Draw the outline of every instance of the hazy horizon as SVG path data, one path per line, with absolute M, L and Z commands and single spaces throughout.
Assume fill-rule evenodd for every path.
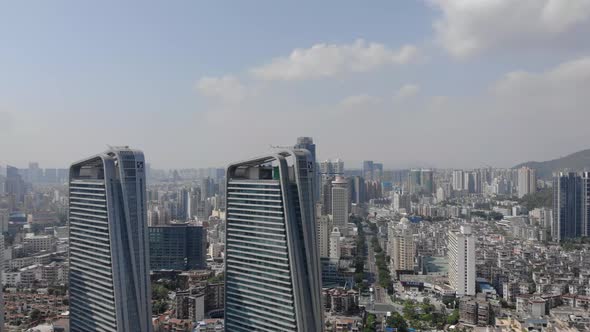
M 213 3 L 183 2 L 85 3 L 58 1 L 34 3 L 14 2 L 5 5 L 0 22 L 3 50 L 0 54 L 0 161 L 24 168 L 32 160 L 44 167 L 62 167 L 106 149 L 106 145 L 126 145 L 143 150 L 155 169 L 223 167 L 230 162 L 265 153 L 271 145 L 293 145 L 298 136 L 312 136 L 317 144 L 318 160 L 342 158 L 347 168 L 360 168 L 362 159 L 383 162 L 386 168 L 428 167 L 447 168 L 511 167 L 523 162 L 551 160 L 588 148 L 590 112 L 586 109 L 590 99 L 590 41 L 584 32 L 590 30 L 590 3 L 586 1 L 522 1 L 468 2 L 457 0 L 433 0 L 365 3 L 335 1 L 280 4 L 265 1 L 252 5 L 222 1 Z

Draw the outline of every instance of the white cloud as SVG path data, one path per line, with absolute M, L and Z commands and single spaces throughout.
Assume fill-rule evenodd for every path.
M 357 95 L 349 96 L 340 101 L 340 105 L 346 108 L 362 108 L 371 107 L 376 105 L 380 103 L 381 99 L 377 97 L 366 94 L 361 94 Z
M 395 94 L 393 98 L 394 102 L 400 102 L 414 97 L 419 93 L 420 89 L 419 85 L 413 84 L 406 84 L 401 87 Z
M 586 33 L 572 34 L 574 30 L 583 27 L 590 27 L 590 0 L 429 0 L 443 12 L 443 17 L 434 23 L 438 41 L 451 55 L 458 57 L 467 57 L 487 49 L 508 47 L 517 48 L 550 46 L 555 47 L 551 42 L 562 42 L 568 38 L 587 37 Z
M 224 102 L 235 103 L 242 101 L 246 96 L 246 89 L 242 83 L 235 77 L 230 75 L 227 75 L 222 77 L 204 77 L 199 80 L 196 86 L 199 93 L 204 96 L 214 98 Z
M 577 108 L 579 112 L 586 105 L 590 102 L 590 95 L 587 93 L 590 88 L 590 56 L 562 63 L 551 69 L 540 73 L 534 73 L 523 71 L 515 71 L 507 74 L 492 86 L 492 91 L 496 97 L 512 101 L 516 100 L 521 106 L 524 102 L 529 104 L 534 103 L 535 107 L 541 109 L 555 105 L 561 105 L 560 109 L 567 105 Z
M 385 65 L 404 64 L 410 62 L 418 57 L 418 49 L 412 45 L 406 45 L 397 50 L 393 50 L 382 44 L 373 42 L 369 43 L 360 39 L 351 44 L 318 44 L 306 49 L 295 49 L 289 56 L 276 58 L 268 64 L 252 69 L 251 73 L 257 78 L 265 80 L 299 80 L 325 78 L 348 72 L 365 72 Z

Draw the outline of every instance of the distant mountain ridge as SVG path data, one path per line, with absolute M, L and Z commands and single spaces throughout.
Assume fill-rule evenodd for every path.
M 542 162 L 532 161 L 527 162 L 514 166 L 514 168 L 528 167 L 537 170 L 537 177 L 543 179 L 549 179 L 552 177 L 552 173 L 558 171 L 565 169 L 575 171 L 590 170 L 590 149 L 586 149 L 578 152 L 573 153 L 564 157 L 552 160 Z

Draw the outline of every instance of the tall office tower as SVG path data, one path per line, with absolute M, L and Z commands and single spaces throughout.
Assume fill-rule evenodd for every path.
M 226 296 L 225 321 L 226 331 L 238 332 L 245 331 L 323 331 L 323 322 L 321 300 L 321 281 L 315 217 L 313 181 L 315 169 L 311 153 L 307 150 L 286 151 L 230 165 L 227 170 L 226 231 L 226 254 L 225 277 Z
M 432 170 L 428 169 L 422 169 L 420 173 L 421 179 L 421 183 L 422 193 L 425 194 L 431 195 L 435 192 L 434 179 L 434 175 Z
M 73 164 L 70 169 L 69 201 L 70 245 L 70 331 L 75 332 L 102 331 L 120 331 L 143 332 L 152 330 L 151 317 L 151 294 L 149 274 L 149 260 L 144 165 L 144 156 L 142 152 L 124 147 L 114 147 L 105 152 Z
M 432 195 L 434 192 L 434 188 L 433 171 L 426 169 L 412 169 L 408 174 L 408 180 L 407 184 L 408 190 L 411 194 L 415 194 Z
M 201 201 L 206 201 L 207 198 L 211 195 L 210 190 L 210 179 L 207 177 L 201 179 L 200 188 L 200 197 Z
M 416 250 L 412 228 L 410 222 L 407 218 L 402 218 L 399 224 L 393 227 L 389 241 L 391 246 L 390 253 L 390 258 L 392 262 L 393 272 L 400 271 L 414 271 L 414 266 Z
M 373 181 L 373 169 L 374 165 L 373 161 L 363 161 L 362 176 L 368 181 Z
M 177 218 L 181 220 L 192 220 L 191 198 L 191 194 L 188 188 L 184 188 L 178 191 L 178 201 Z
M 475 239 L 471 232 L 471 227 L 467 225 L 462 225 L 459 232 L 453 231 L 449 231 L 448 236 L 448 259 L 449 269 L 448 276 L 450 285 L 455 289 L 457 296 L 471 295 L 475 295 L 476 290 L 475 249 Z
M 334 177 L 328 177 L 323 180 L 320 200 L 319 200 L 322 205 L 322 214 L 329 215 L 327 214 L 332 214 L 332 189 L 333 185 Z
M 354 176 L 352 179 L 352 186 L 351 201 L 356 204 L 364 203 L 366 200 L 366 192 L 365 194 L 366 188 L 365 183 L 363 178 L 359 176 Z
M 312 137 L 298 137 L 297 142 L 294 147 L 296 149 L 304 149 L 308 150 L 311 154 L 312 159 L 314 164 L 314 176 L 313 180 L 314 196 L 317 201 L 320 197 L 321 183 L 319 167 L 317 163 L 316 145 L 314 143 Z
M 325 215 L 320 215 L 322 216 L 317 216 L 317 228 L 319 252 L 320 257 L 329 257 L 329 248 L 330 238 L 329 238 L 331 230 L 332 230 L 331 223 L 329 216 Z
M 452 174 L 452 189 L 455 191 L 462 191 L 464 187 L 463 180 L 464 182 L 464 172 L 461 170 L 454 170 Z
M 379 182 L 383 181 L 383 164 L 381 163 L 373 163 L 373 180 L 375 181 L 379 181 Z
M 16 203 L 22 203 L 24 200 L 25 188 L 25 184 L 20 174 L 19 173 L 17 168 L 11 166 L 7 166 L 6 169 L 5 190 L 6 194 L 10 195 L 14 198 Z
M 203 227 L 184 223 L 180 224 L 172 224 L 160 226 L 151 226 L 148 228 L 149 238 L 150 266 L 151 270 L 180 270 L 203 269 L 207 267 L 206 260 L 207 234 Z
M 518 170 L 518 197 L 521 198 L 526 195 L 536 192 L 537 188 L 536 170 L 527 167 L 523 167 Z
M 344 236 L 348 235 L 349 207 L 349 203 L 348 184 L 347 180 L 343 177 L 337 177 L 332 183 L 332 218 L 334 227 L 337 227 Z
M 340 244 L 340 238 L 342 235 L 338 228 L 339 227 L 333 227 L 331 234 L 330 232 L 329 249 L 329 256 L 330 258 L 339 259 L 340 257 L 340 253 L 341 249 Z
M 583 224 L 587 220 L 588 202 L 586 198 L 588 191 L 583 187 L 588 187 L 587 173 L 580 174 L 571 172 L 567 173 L 564 172 L 554 173 L 553 184 L 553 226 L 551 231 L 552 239 L 556 241 L 580 237 L 588 234 L 588 226 Z

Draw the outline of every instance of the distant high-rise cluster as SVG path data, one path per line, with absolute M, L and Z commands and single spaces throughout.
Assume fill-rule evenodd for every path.
M 409 194 L 415 194 L 432 195 L 435 191 L 433 171 L 429 169 L 411 169 L 408 175 L 408 183 L 407 183 Z
M 383 176 L 383 164 L 381 163 L 375 163 L 374 161 L 366 160 L 368 161 L 363 161 L 362 174 L 363 177 L 368 181 L 381 181 Z
M 518 197 L 521 198 L 529 194 L 536 192 L 537 188 L 537 180 L 536 173 L 535 169 L 532 169 L 527 167 L 523 167 L 518 170 Z
M 192 225 L 186 223 L 179 223 L 149 227 L 149 238 L 150 266 L 151 270 L 180 270 L 203 269 L 207 268 L 206 259 L 207 235 L 205 230 L 202 226 Z

